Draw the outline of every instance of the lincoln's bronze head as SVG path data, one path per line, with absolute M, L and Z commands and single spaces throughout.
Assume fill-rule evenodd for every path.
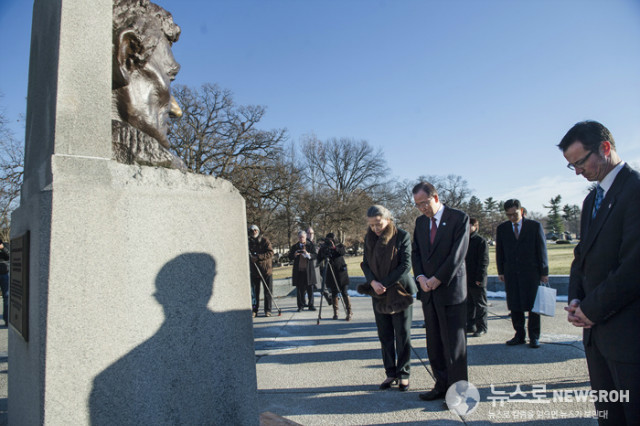
M 170 117 L 179 117 L 182 113 L 177 103 L 170 93 L 170 84 L 174 79 L 180 68 L 172 53 L 171 45 L 179 39 L 180 27 L 173 22 L 172 15 L 161 7 L 146 0 L 115 0 L 113 8 L 113 42 L 112 119 L 116 122 L 124 122 L 154 139 L 164 148 L 169 148 L 167 137 Z

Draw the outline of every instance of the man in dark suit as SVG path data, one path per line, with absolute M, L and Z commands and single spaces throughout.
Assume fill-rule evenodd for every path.
M 469 245 L 465 260 L 467 275 L 467 289 L 468 293 L 467 302 L 467 333 L 473 333 L 471 337 L 479 337 L 487 333 L 488 326 L 487 276 L 487 271 L 489 263 L 489 248 L 486 239 L 479 235 L 479 224 L 477 218 L 470 218 L 470 230 Z
M 598 182 L 583 202 L 581 220 L 581 239 L 575 250 L 570 275 L 568 321 L 584 330 L 583 339 L 592 389 L 601 392 L 615 390 L 628 393 L 627 402 L 608 402 L 600 400 L 595 402 L 596 410 L 607 413 L 607 419 L 599 419 L 600 424 L 623 425 L 638 424 L 640 417 L 640 175 L 621 160 L 616 151 L 614 139 L 608 129 L 598 122 L 586 121 L 575 124 L 564 137 L 558 146 L 569 163 L 568 167 L 591 182 Z
M 509 220 L 499 225 L 496 232 L 496 262 L 500 281 L 504 282 L 506 291 L 508 308 L 511 312 L 511 320 L 516 333 L 512 339 L 506 342 L 507 345 L 525 344 L 525 317 L 524 312 L 528 310 L 528 321 L 527 328 L 529 335 L 529 347 L 538 348 L 541 327 L 540 322 L 540 315 L 531 311 L 535 300 L 538 287 L 541 281 L 547 283 L 549 275 L 546 245 L 546 239 L 542 225 L 536 221 L 524 218 L 520 202 L 514 198 L 504 203 L 504 209 Z
M 412 190 L 415 205 L 423 214 L 416 221 L 412 251 L 412 260 L 413 270 L 420 287 L 419 297 L 422 301 L 423 310 L 426 326 L 427 352 L 436 382 L 434 388 L 428 392 L 419 394 L 420 399 L 429 401 L 444 398 L 448 388 L 456 382 L 468 379 L 466 341 L 466 322 L 467 312 L 466 299 L 467 295 L 465 261 L 469 235 L 469 217 L 463 212 L 443 205 L 434 186 L 427 182 L 420 182 Z

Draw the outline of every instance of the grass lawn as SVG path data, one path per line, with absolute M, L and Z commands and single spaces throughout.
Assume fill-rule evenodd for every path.
M 552 275 L 568 275 L 573 257 L 573 251 L 576 244 L 556 244 L 551 242 L 547 245 L 550 273 Z M 360 266 L 362 256 L 344 256 L 347 263 L 349 276 L 364 276 Z M 273 269 L 273 279 L 279 279 L 291 277 L 292 266 L 286 266 Z M 490 263 L 488 271 L 488 275 L 497 275 L 495 259 L 495 246 L 490 246 Z

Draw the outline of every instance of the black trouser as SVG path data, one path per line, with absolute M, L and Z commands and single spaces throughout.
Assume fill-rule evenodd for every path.
M 540 315 L 536 313 L 529 311 L 528 314 L 528 322 L 527 327 L 529 339 L 539 339 L 541 330 L 541 322 Z M 516 331 L 516 337 L 524 339 L 526 335 L 525 330 L 525 317 L 523 311 L 515 311 L 511 310 L 511 318 L 514 330 Z
M 378 313 L 374 310 L 374 314 L 378 332 L 378 336 L 381 344 L 383 364 L 385 369 L 386 377 L 391 377 L 401 379 L 408 379 L 410 375 L 411 341 L 412 304 L 406 310 L 391 315 Z
M 297 293 L 297 305 L 298 309 L 302 309 L 305 304 L 305 292 L 308 297 L 308 306 L 313 308 L 314 304 L 314 287 L 307 284 L 308 282 L 307 271 L 296 271 L 293 273 L 297 274 L 295 278 Z
M 486 287 L 479 286 L 474 283 L 468 285 L 467 308 L 468 306 L 467 315 L 467 329 L 471 328 L 475 328 L 475 331 L 487 331 L 488 327 L 488 304 Z
M 271 295 L 273 291 L 273 282 L 272 275 L 262 274 L 266 282 L 266 286 L 268 286 L 268 292 L 266 288 L 264 294 L 264 312 L 271 312 L 272 304 L 272 299 Z M 256 274 L 251 274 L 251 282 L 253 289 L 255 297 L 255 303 L 253 307 L 253 311 L 257 313 L 259 309 L 260 301 L 260 289 L 264 284 L 260 276 Z
M 468 381 L 467 353 L 466 342 L 466 315 L 467 309 L 466 302 L 453 305 L 435 306 L 433 298 L 429 297 L 427 302 L 423 302 L 423 310 L 426 327 L 427 353 L 436 382 L 434 388 L 440 392 L 446 392 L 449 386 L 461 380 Z
M 635 363 L 624 363 L 611 360 L 604 357 L 592 338 L 592 343 L 585 346 L 585 350 L 592 390 L 619 391 L 628 391 L 628 399 L 624 402 L 611 402 L 600 400 L 595 402 L 595 409 L 604 415 L 598 419 L 600 425 L 640 425 L 640 361 Z M 603 418 L 605 413 L 607 418 Z

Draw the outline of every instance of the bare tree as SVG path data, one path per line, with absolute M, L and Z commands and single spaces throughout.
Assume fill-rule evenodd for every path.
M 291 145 L 282 151 L 287 154 L 275 163 L 275 167 L 261 171 L 257 175 L 259 181 L 253 180 L 246 180 L 247 189 L 243 192 L 248 193 L 247 200 L 247 216 L 249 221 L 256 224 L 271 236 L 271 241 L 274 246 L 284 246 L 288 247 L 293 237 L 293 233 L 298 222 L 300 199 L 304 191 L 302 174 L 296 160 L 294 147 Z
M 457 209 L 464 209 L 466 201 L 471 195 L 471 191 L 468 187 L 468 182 L 461 177 L 462 176 L 450 174 L 451 175 L 444 176 L 428 175 L 419 177 L 418 181 L 427 181 L 436 187 L 440 200 L 449 207 Z
M 388 172 L 382 151 L 376 150 L 365 140 L 358 141 L 350 138 L 332 138 L 322 142 L 314 136 L 307 136 L 302 145 L 302 152 L 306 162 L 305 172 L 317 179 L 311 192 L 314 202 L 323 201 L 323 231 L 331 230 L 337 233 L 342 241 L 363 234 L 364 211 L 376 198 L 371 196 L 382 186 L 384 178 Z M 314 218 L 309 218 L 311 223 Z
M 232 181 L 251 169 L 260 169 L 272 167 L 268 160 L 276 161 L 281 153 L 281 145 L 286 139 L 286 129 L 267 130 L 257 130 L 257 125 L 265 114 L 265 108 L 261 106 L 239 106 L 235 104 L 230 91 L 221 89 L 217 85 L 205 84 L 199 90 L 179 85 L 173 88 L 173 94 L 183 110 L 183 118 L 172 122 L 168 136 L 172 151 L 185 162 L 187 168 L 197 173 L 212 175 Z
M 4 111 L 0 110 L 0 235 L 3 241 L 8 241 L 10 233 L 10 220 L 11 214 L 18 204 L 23 177 L 24 167 L 24 148 L 22 143 L 16 139 L 14 133 L 8 126 L 7 120 Z
M 415 206 L 413 198 L 412 189 L 416 182 L 405 179 L 400 182 L 387 183 L 385 188 L 380 192 L 382 199 L 379 198 L 377 201 L 384 205 L 392 212 L 396 225 L 402 229 L 413 232 L 414 225 L 416 219 L 421 213 Z
M 346 200 L 350 194 L 357 190 L 370 192 L 380 184 L 380 180 L 387 174 L 388 170 L 381 149 L 377 151 L 365 140 L 358 141 L 348 138 L 332 138 L 324 142 L 314 138 L 309 138 L 303 144 L 303 154 L 309 167 L 318 173 L 321 183 L 333 191 L 340 200 Z

